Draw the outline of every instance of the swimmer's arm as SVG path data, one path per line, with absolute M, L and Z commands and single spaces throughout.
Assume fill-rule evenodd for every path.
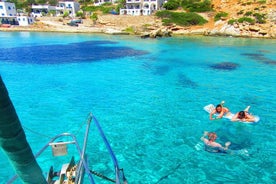
M 224 150 L 228 150 L 229 145 L 230 147 L 231 141 L 230 143 L 229 141 L 225 143 L 225 145 Z
M 250 115 L 247 115 L 245 121 L 250 122 L 254 122 L 255 120 L 254 116 Z
M 224 150 L 228 150 L 229 145 L 230 147 L 231 142 L 226 142 L 224 148 L 221 144 L 217 143 L 216 142 L 216 147 L 218 147 Z
M 224 107 L 225 111 L 225 113 L 226 113 L 230 112 L 228 108 Z
M 238 117 L 238 113 L 237 113 L 232 117 L 231 121 L 239 121 Z
M 222 118 L 223 114 L 224 114 L 223 110 L 222 110 L 219 115 L 218 115 L 216 119 L 221 118 Z
M 225 107 L 223 107 L 223 109 L 219 115 L 218 118 L 222 118 L 224 114 L 228 114 L 229 113 L 229 109 Z
M 217 118 L 213 118 L 213 115 L 216 113 L 215 110 L 210 113 L 210 118 L 209 116 L 210 120 L 213 120 Z
M 202 141 L 204 142 L 209 141 L 204 137 L 208 135 L 208 132 L 206 131 L 204 131 L 204 133 L 201 138 Z

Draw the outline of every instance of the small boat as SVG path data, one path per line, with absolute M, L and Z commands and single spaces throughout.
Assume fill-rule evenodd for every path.
M 94 176 L 100 177 L 102 179 L 110 181 L 117 184 L 127 184 L 127 180 L 124 175 L 123 169 L 120 169 L 117 159 L 97 119 L 90 113 L 87 119 L 82 148 L 75 135 L 70 133 L 65 133 L 59 134 L 50 139 L 40 150 L 37 154 L 33 155 L 30 147 L 28 143 L 23 129 L 10 99 L 6 88 L 0 75 L 0 141 L 2 149 L 7 155 L 15 169 L 17 174 L 12 177 L 5 183 L 11 184 L 20 178 L 23 183 L 57 184 L 80 184 L 87 183 L 94 184 L 95 182 Z M 110 178 L 89 168 L 89 160 L 86 151 L 90 126 L 93 121 L 107 149 L 113 163 L 114 169 L 114 177 Z M 50 147 L 52 150 L 51 160 L 57 160 L 58 170 L 52 164 L 45 176 L 44 173 L 37 163 L 37 158 L 42 155 L 42 153 L 48 154 Z M 63 162 L 58 162 L 60 157 L 64 156 Z M 75 154 L 70 154 L 71 151 Z

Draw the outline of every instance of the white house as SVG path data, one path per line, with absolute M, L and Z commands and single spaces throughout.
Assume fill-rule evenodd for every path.
M 47 5 L 32 5 L 32 15 L 35 17 L 40 17 L 45 15 L 51 11 L 56 11 L 56 7 L 55 6 Z
M 6 25 L 13 25 L 26 26 L 34 23 L 34 19 L 33 17 L 23 16 L 19 15 L 16 11 L 16 9 L 15 4 L 10 2 L 6 2 L 6 0 L 0 0 L 0 23 Z
M 121 9 L 120 10 L 120 15 L 132 15 L 136 16 L 141 15 L 149 15 L 156 11 L 160 9 L 164 2 L 164 0 L 126 0 L 125 8 Z
M 75 16 L 76 14 L 80 9 L 80 4 L 77 2 L 66 0 L 68 1 L 59 1 L 57 6 L 56 7 L 57 15 L 61 15 L 66 11 L 68 11 L 70 16 Z
M 117 2 L 119 0 L 95 0 L 94 3 L 95 6 L 99 6 L 105 3 L 112 3 L 113 4 Z
M 10 2 L 6 2 L 6 0 L 0 0 L 0 17 L 12 17 L 16 16 L 16 11 L 15 4 Z
M 24 16 L 18 16 L 16 17 L 18 24 L 19 22 L 19 26 L 27 26 L 34 23 L 35 22 L 34 17 Z
M 79 3 L 72 0 L 66 0 L 64 1 L 59 1 L 57 5 L 56 6 L 46 5 L 32 5 L 32 15 L 36 17 L 40 17 L 45 15 L 51 11 L 56 12 L 54 13 L 58 16 L 62 15 L 66 12 L 70 13 L 69 14 L 69 16 L 74 17 L 76 14 L 80 9 L 80 5 Z

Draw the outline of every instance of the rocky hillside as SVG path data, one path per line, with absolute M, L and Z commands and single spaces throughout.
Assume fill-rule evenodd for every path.
M 209 22 L 210 27 L 208 27 L 206 34 L 218 34 L 238 36 L 267 37 L 276 37 L 276 0 L 213 0 L 214 8 L 216 13 L 220 12 L 224 12 L 228 13 L 227 17 L 222 17 L 221 20 L 214 22 L 214 17 L 210 18 Z M 243 22 L 238 22 L 237 20 L 246 17 L 253 19 L 256 22 L 253 24 L 249 24 L 251 23 L 245 21 Z M 258 24 L 258 16 L 263 16 L 262 21 Z M 232 19 L 232 21 L 236 20 L 232 25 L 228 24 Z
M 167 27 L 160 27 L 156 29 L 152 32 L 151 36 L 153 36 L 164 33 L 170 32 L 173 34 L 186 34 L 215 35 L 232 36 L 253 37 L 272 38 L 276 38 L 276 0 L 212 0 L 213 7 L 214 11 L 206 13 L 198 13 L 202 16 L 209 22 L 201 26 L 182 27 L 175 25 Z M 218 13 L 225 15 L 217 18 Z
M 99 16 L 98 24 L 103 25 L 112 25 L 123 30 L 130 30 L 136 34 L 141 34 L 146 37 L 146 36 L 153 37 L 172 34 L 189 34 L 212 35 L 237 36 L 248 37 L 276 38 L 276 0 L 212 0 L 213 7 L 214 11 L 205 13 L 198 13 L 202 16 L 209 22 L 201 26 L 194 26 L 184 27 L 175 25 L 169 26 L 162 26 L 162 21 L 154 16 L 139 16 L 141 17 L 131 16 Z M 224 16 L 217 18 L 218 13 L 224 14 Z M 183 11 L 182 9 L 177 11 Z

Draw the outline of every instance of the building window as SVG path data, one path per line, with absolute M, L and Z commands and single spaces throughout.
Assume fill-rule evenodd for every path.
M 18 18 L 18 21 L 20 21 L 20 18 Z
M 8 10 L 11 10 L 11 7 L 9 5 Z
M 3 14 L 2 12 L 2 16 L 5 16 L 4 12 Z
M 0 5 L 0 9 L 3 9 L 3 7 L 4 6 Z

